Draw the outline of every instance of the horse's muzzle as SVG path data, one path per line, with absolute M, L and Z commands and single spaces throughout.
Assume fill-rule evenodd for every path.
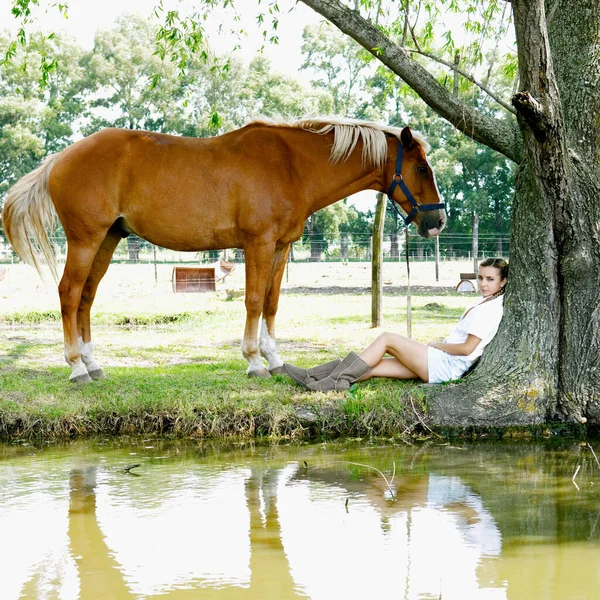
M 440 234 L 446 224 L 447 218 L 444 210 L 432 211 L 428 213 L 421 213 L 421 219 L 418 225 L 417 231 L 420 236 L 425 238 L 434 237 Z

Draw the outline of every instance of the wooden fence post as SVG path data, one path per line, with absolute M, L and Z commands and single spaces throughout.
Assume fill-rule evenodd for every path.
M 439 261 L 440 257 L 439 250 L 439 236 L 435 236 L 435 278 L 436 282 L 439 282 Z
M 405 229 L 405 246 L 406 256 L 407 278 L 407 337 L 412 339 L 412 298 L 411 294 L 410 271 L 409 244 L 409 229 L 407 226 Z
M 473 271 L 475 273 L 479 272 L 478 271 L 478 238 L 479 218 L 478 214 L 473 211 L 472 224 L 473 235 L 472 242 Z
M 382 278 L 383 256 L 383 236 L 386 207 L 386 198 L 383 193 L 377 193 L 377 204 L 373 229 L 372 246 L 372 327 L 380 327 L 382 324 Z

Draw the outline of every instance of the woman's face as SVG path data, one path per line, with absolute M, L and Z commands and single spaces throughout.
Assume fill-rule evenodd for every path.
M 500 270 L 495 267 L 490 266 L 486 267 L 479 267 L 478 284 L 481 295 L 485 298 L 492 296 L 502 289 L 506 283 L 506 279 L 501 279 Z

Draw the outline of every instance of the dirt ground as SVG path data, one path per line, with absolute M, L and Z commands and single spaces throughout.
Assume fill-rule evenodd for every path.
M 202 294 L 174 293 L 172 284 L 173 264 L 152 264 L 115 264 L 111 265 L 99 288 L 95 305 L 95 310 L 114 311 L 126 311 L 132 307 L 132 300 L 137 310 L 162 310 L 166 305 L 172 310 L 186 310 L 197 306 Z M 289 263 L 282 284 L 282 293 L 352 293 L 369 292 L 371 285 L 371 264 L 366 262 L 336 263 L 321 262 L 317 263 Z M 59 305 L 56 285 L 49 274 L 43 282 L 34 269 L 24 264 L 7 264 L 6 275 L 0 283 L 0 314 L 32 309 L 43 310 L 57 310 Z M 473 261 L 444 261 L 440 263 L 439 282 L 435 277 L 435 266 L 433 262 L 412 262 L 410 266 L 410 278 L 411 290 L 431 293 L 452 291 L 459 282 L 461 273 L 473 271 Z M 385 262 L 383 270 L 384 294 L 404 293 L 408 282 L 406 264 Z M 238 264 L 232 273 L 216 285 L 217 294 L 243 295 L 245 280 L 243 264 Z

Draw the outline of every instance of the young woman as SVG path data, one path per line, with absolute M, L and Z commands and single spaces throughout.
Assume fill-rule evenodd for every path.
M 479 266 L 478 283 L 482 299 L 474 306 L 465 311 L 457 325 L 443 342 L 432 342 L 426 345 L 397 334 L 387 332 L 379 335 L 359 356 L 352 352 L 342 360 L 337 360 L 309 369 L 302 369 L 285 363 L 284 368 L 290 377 L 308 389 L 315 391 L 346 390 L 352 383 L 378 377 L 401 379 L 420 379 L 425 382 L 438 383 L 460 378 L 482 354 L 485 346 L 494 338 L 503 315 L 503 296 L 508 275 L 508 263 L 500 258 L 483 260 Z

